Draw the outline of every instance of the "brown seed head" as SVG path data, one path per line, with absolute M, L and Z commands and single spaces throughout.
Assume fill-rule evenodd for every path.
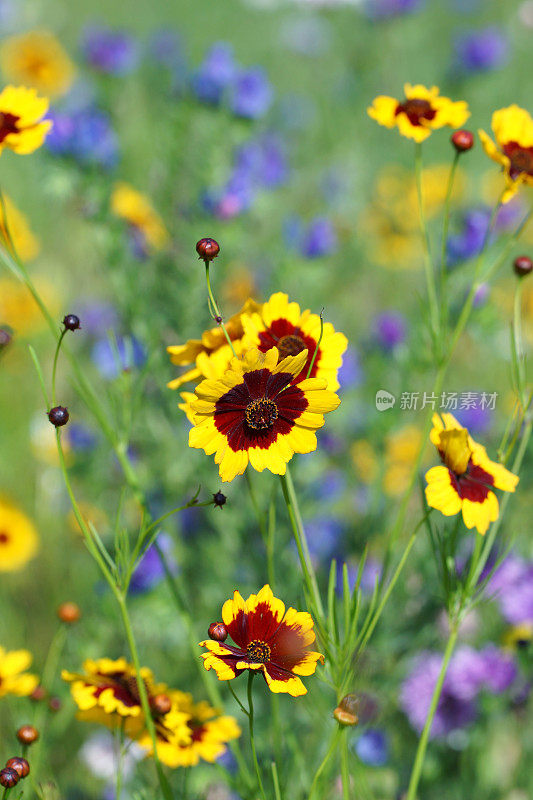
M 527 256 L 523 255 L 516 258 L 513 263 L 514 270 L 516 274 L 520 277 L 524 277 L 528 275 L 532 272 L 533 268 L 533 263 L 532 259 Z
M 66 425 L 69 419 L 69 413 L 67 407 L 57 406 L 51 409 L 48 413 L 48 418 L 51 423 L 57 428 Z
M 218 256 L 220 249 L 219 244 L 213 239 L 209 237 L 205 237 L 197 242 L 196 247 L 196 251 L 201 259 L 205 261 L 211 261 Z
M 21 757 L 11 757 L 6 763 L 6 767 L 13 769 L 16 771 L 21 779 L 27 777 L 30 771 L 30 766 L 28 762 L 25 758 Z
M 228 632 L 225 626 L 222 622 L 212 622 L 208 629 L 208 635 L 212 640 L 220 642 L 224 642 L 228 636 Z
M 15 769 L 8 767 L 4 767 L 0 772 L 0 785 L 6 788 L 6 789 L 14 787 L 18 782 L 20 778 L 18 773 Z
M 35 727 L 31 725 L 24 725 L 19 728 L 16 734 L 19 741 L 23 744 L 29 745 L 35 742 L 39 737 L 39 733 Z
M 461 153 L 472 149 L 474 142 L 474 137 L 471 131 L 462 129 L 454 132 L 451 137 L 451 141 L 457 152 Z
M 166 694 L 162 693 L 154 696 L 151 700 L 151 705 L 154 712 L 159 715 L 165 715 L 170 711 L 172 704 L 170 698 Z

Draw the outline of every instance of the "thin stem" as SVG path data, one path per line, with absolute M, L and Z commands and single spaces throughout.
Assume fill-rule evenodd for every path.
M 271 761 L 271 766 L 274 788 L 275 796 L 275 800 L 282 800 L 277 769 L 275 761 Z
M 437 708 L 448 667 L 452 655 L 456 644 L 458 632 L 458 624 L 456 620 L 452 625 L 450 634 L 444 654 L 440 671 L 432 696 L 425 724 L 420 738 L 410 779 L 406 800 L 415 800 L 428 742 L 433 721 Z
M 53 363 L 52 376 L 52 404 L 55 408 L 56 404 L 56 377 L 58 360 L 59 354 L 64 337 L 67 331 L 66 327 L 61 333 L 58 339 L 55 351 Z
M 123 762 L 124 762 L 123 756 L 124 754 L 123 750 L 124 746 L 124 730 L 125 720 L 123 719 L 120 726 L 118 742 L 117 763 L 116 788 L 116 800 L 120 800 L 121 796 L 122 784 Z
M 347 728 L 341 732 L 341 772 L 342 786 L 343 800 L 350 800 L 350 783 L 349 762 L 349 758 L 347 734 Z
M 228 688 L 230 692 L 239 706 L 243 713 L 247 716 L 249 715 L 249 711 L 246 709 L 241 701 L 238 697 L 230 682 L 228 682 Z
M 424 248 L 424 265 L 428 295 L 431 329 L 434 349 L 437 346 L 439 334 L 439 313 L 437 296 L 435 282 L 435 275 L 432 261 L 429 237 L 423 201 L 422 180 L 422 147 L 421 143 L 415 143 L 415 179 L 417 192 L 420 224 Z
M 318 768 L 315 774 L 310 788 L 308 800 L 312 800 L 317 787 L 317 784 L 323 772 L 336 749 L 341 732 L 340 726 L 336 725 L 330 744 L 323 759 Z
M 222 320 L 218 323 L 222 329 L 234 357 L 237 357 L 236 351 L 222 319 L 219 308 L 214 297 L 211 287 L 210 278 L 210 262 L 205 259 L 206 279 L 210 309 L 215 318 Z
M 522 304 L 522 299 L 523 281 L 520 277 L 517 282 L 514 298 L 514 304 L 513 325 L 512 330 L 514 342 L 514 349 L 516 360 L 516 370 L 517 390 L 522 408 L 525 406 L 525 384 L 526 380 L 525 369 L 525 360 L 522 335 L 522 316 L 521 312 Z
M 440 309 L 441 333 L 445 334 L 447 327 L 447 312 L 446 287 L 447 270 L 446 269 L 446 250 L 450 217 L 450 204 L 458 162 L 460 155 L 460 151 L 455 151 L 454 159 L 450 168 L 443 215 L 443 224 L 441 248 L 441 256 L 439 276 L 440 284 Z
M 248 680 L 247 693 L 249 709 L 248 715 L 249 727 L 249 731 L 252 753 L 253 760 L 257 778 L 261 795 L 263 800 L 266 800 L 266 798 L 256 751 L 254 735 L 254 715 L 252 689 L 255 672 L 251 670 L 249 671 Z

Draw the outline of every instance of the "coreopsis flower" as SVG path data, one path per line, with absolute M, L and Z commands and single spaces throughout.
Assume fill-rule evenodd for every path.
M 523 184 L 533 186 L 533 119 L 525 109 L 514 104 L 508 107 L 495 111 L 492 116 L 492 128 L 496 143 L 482 130 L 478 131 L 484 149 L 487 155 L 502 166 L 507 187 L 502 197 L 502 202 L 506 203 L 511 199 Z
M 306 350 L 308 359 L 299 374 L 292 381 L 296 384 L 306 380 L 312 360 L 313 364 L 309 377 L 325 378 L 327 382 L 327 388 L 335 392 L 339 387 L 337 373 L 342 364 L 342 356 L 348 345 L 347 339 L 342 333 L 336 332 L 332 324 L 327 322 L 323 324 L 323 335 L 317 350 L 320 337 L 321 322 L 319 315 L 311 313 L 308 309 L 302 312 L 298 303 L 290 302 L 287 294 L 278 291 L 255 313 L 249 314 L 241 319 L 244 330 L 243 346 L 244 350 L 255 347 L 265 354 L 271 347 L 276 347 L 281 361 L 288 356 L 295 356 Z
M 448 98 L 440 96 L 438 87 L 428 88 L 420 84 L 414 85 L 406 83 L 404 87 L 405 97 L 399 100 L 388 96 L 379 96 L 374 99 L 373 103 L 367 110 L 369 116 L 381 125 L 389 128 L 398 127 L 400 134 L 417 142 L 422 142 L 430 135 L 433 130 L 448 126 L 452 128 L 457 128 L 463 125 L 470 115 L 466 101 L 453 101 Z
M 114 215 L 126 221 L 131 228 L 132 240 L 142 258 L 151 250 L 158 250 L 164 247 L 168 239 L 168 233 L 161 219 L 154 209 L 146 196 L 136 190 L 126 182 L 119 182 L 114 187 L 111 198 L 111 210 Z
M 49 120 L 42 120 L 49 107 L 48 99 L 38 97 L 36 90 L 23 87 L 6 86 L 0 94 L 0 154 L 5 148 L 10 149 L 19 154 L 30 154 L 40 147 L 52 125 Z
M 219 716 L 216 710 L 205 701 L 195 703 L 191 694 L 175 690 L 170 690 L 166 693 L 179 714 L 185 715 L 187 731 L 181 737 L 171 736 L 164 742 L 162 731 L 156 726 L 158 741 L 158 755 L 163 764 L 172 768 L 196 766 L 200 760 L 212 763 L 226 752 L 226 743 L 241 736 L 241 730 L 234 718 L 230 716 Z M 150 735 L 145 734 L 137 743 L 147 749 L 150 755 L 153 751 Z
M 46 31 L 31 31 L 24 34 L 10 37 L 4 40 L 0 48 L 0 64 L 2 71 L 9 81 L 29 86 L 48 96 L 57 97 L 66 93 L 72 85 L 75 75 L 75 66 L 57 39 L 50 33 Z
M 26 672 L 32 661 L 32 655 L 27 650 L 7 651 L 2 647 L 0 647 L 0 699 L 6 695 L 25 696 L 30 695 L 38 685 L 39 680 L 37 676 Z
M 0 500 L 0 572 L 9 572 L 21 569 L 30 559 L 34 557 L 38 549 L 39 541 L 38 535 L 34 525 L 28 517 L 20 510 L 6 501 Z
M 189 366 L 190 368 L 167 384 L 168 388 L 177 389 L 187 382 L 197 382 L 203 378 L 208 378 L 212 379 L 221 377 L 231 361 L 232 353 L 223 330 L 219 325 L 204 332 L 201 339 L 188 340 L 184 345 L 175 345 L 167 347 L 171 362 L 179 366 Z M 225 321 L 225 327 L 236 352 L 240 353 L 240 341 L 244 334 L 243 320 L 255 312 L 260 312 L 262 306 L 249 298 L 239 312 Z
M 290 606 L 286 611 L 284 603 L 273 595 L 270 585 L 266 584 L 257 595 L 253 594 L 245 601 L 238 591 L 234 592 L 233 599 L 227 599 L 222 608 L 222 618 L 234 645 L 209 639 L 199 643 L 209 651 L 202 654 L 205 670 L 214 669 L 219 680 L 231 680 L 246 670 L 253 670 L 261 672 L 270 690 L 275 693 L 287 693 L 294 697 L 306 694 L 307 690 L 300 677 L 314 674 L 318 661 L 324 662 L 324 656 L 307 648 L 315 641 L 314 624 L 309 612 L 299 612 Z
M 433 418 L 433 428 L 430 434 L 431 442 L 436 446 L 444 465 L 431 468 L 426 474 L 427 485 L 425 491 L 428 504 L 448 517 L 462 512 L 463 521 L 467 528 L 476 528 L 481 535 L 485 534 L 490 524 L 498 518 L 499 510 L 498 500 L 492 489 L 496 488 L 513 493 L 520 478 L 501 465 L 490 460 L 484 447 L 473 440 L 466 429 L 461 426 L 452 414 L 442 413 L 442 420 L 436 413 Z
M 195 391 L 197 399 L 191 405 L 194 416 L 194 426 L 189 433 L 189 447 L 202 449 L 209 455 L 214 454 L 221 479 L 226 482 L 243 473 L 249 464 L 258 471 L 267 469 L 276 474 L 285 474 L 286 465 L 295 453 L 313 452 L 317 446 L 315 431 L 324 425 L 324 414 L 338 407 L 340 400 L 334 392 L 327 390 L 326 378 L 311 378 L 303 380 L 296 386 L 293 382 L 303 369 L 308 359 L 308 351 L 304 350 L 295 356 L 288 356 L 280 361 L 278 349 L 274 347 L 263 353 L 254 348 L 245 352 L 242 358 L 233 358 L 229 367 L 220 379 L 202 381 Z
M 31 230 L 25 216 L 14 204 L 8 196 L 4 194 L 4 204 L 5 210 L 0 208 L 0 243 L 9 250 L 10 246 L 10 239 L 16 252 L 23 261 L 27 261 L 35 258 L 39 251 L 40 245 L 38 240 Z

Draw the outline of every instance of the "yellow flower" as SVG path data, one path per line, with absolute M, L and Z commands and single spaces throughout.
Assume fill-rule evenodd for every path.
M 376 453 L 369 441 L 364 440 L 356 440 L 352 445 L 350 449 L 350 454 L 357 472 L 358 477 L 364 484 L 371 484 L 378 474 L 379 467 Z
M 49 104 L 47 98 L 40 98 L 34 89 L 22 87 L 6 86 L 0 94 L 0 154 L 6 148 L 10 149 L 19 154 L 28 154 L 33 152 L 41 146 L 52 125 L 51 121 L 42 119 L 47 112 Z
M 506 203 L 510 200 L 523 184 L 533 186 L 533 120 L 527 111 L 516 105 L 512 105 L 494 112 L 492 116 L 492 129 L 495 137 L 496 143 L 482 130 L 478 131 L 484 149 L 487 155 L 502 166 L 505 178 L 506 190 L 502 197 L 502 202 Z
M 385 458 L 385 471 L 383 479 L 383 490 L 389 496 L 399 496 L 407 489 L 411 473 L 421 442 L 421 435 L 419 429 L 414 426 L 408 425 L 393 433 L 387 438 Z
M 119 182 L 114 187 L 111 198 L 111 211 L 118 217 L 124 220 L 136 230 L 143 238 L 146 245 L 151 249 L 158 250 L 164 247 L 168 240 L 168 233 L 160 217 L 153 208 L 147 197 L 136 190 L 126 182 Z
M 495 488 L 513 493 L 520 479 L 502 465 L 490 460 L 484 447 L 473 440 L 466 429 L 459 424 L 452 414 L 442 413 L 442 419 L 435 413 L 430 439 L 439 452 L 443 465 L 431 468 L 426 474 L 427 485 L 425 492 L 428 505 L 440 511 L 448 517 L 461 512 L 465 526 L 470 529 L 475 527 L 481 535 L 485 535 L 490 523 L 498 519 L 499 509 L 497 497 L 491 489 Z
M 205 331 L 200 339 L 189 340 L 183 345 L 175 345 L 167 347 L 171 362 L 179 366 L 195 365 L 168 383 L 168 388 L 176 389 L 188 382 L 196 382 L 203 378 L 219 378 L 227 368 L 233 356 L 222 328 L 218 326 Z M 234 348 L 239 356 L 242 351 L 240 341 L 244 333 L 243 324 L 243 319 L 255 312 L 260 312 L 261 306 L 249 297 L 241 310 L 227 320 L 225 327 Z
M 315 641 L 314 623 L 309 613 L 299 612 L 292 608 L 285 609 L 285 604 L 273 595 L 270 585 L 266 584 L 257 595 L 253 594 L 245 601 L 238 591 L 234 592 L 233 599 L 226 600 L 222 609 L 222 618 L 228 632 L 236 646 L 210 639 L 199 643 L 209 651 L 202 654 L 205 670 L 214 669 L 219 680 L 231 680 L 246 670 L 260 671 L 272 693 L 287 693 L 294 697 L 306 694 L 307 690 L 300 677 L 314 675 L 318 661 L 324 663 L 324 656 L 307 648 Z
M 9 242 L 8 231 L 15 250 L 23 261 L 27 261 L 35 258 L 39 251 L 40 247 L 39 242 L 30 229 L 25 215 L 19 211 L 8 196 L 4 195 L 5 213 L 5 218 L 3 211 L 0 206 L 0 243 L 9 250 L 10 245 Z
M 34 557 L 38 549 L 39 541 L 35 527 L 28 517 L 19 510 L 7 502 L 0 500 L 0 572 L 8 572 L 20 570 L 30 560 Z
M 24 284 L 17 280 L 10 278 L 0 278 L 0 323 L 10 326 L 18 335 L 26 335 L 44 325 L 44 320 L 38 306 Z M 54 296 L 52 286 L 43 280 L 37 279 L 35 282 L 40 293 L 47 305 L 55 310 L 58 305 L 57 297 Z
M 432 130 L 447 126 L 457 128 L 464 124 L 470 115 L 468 109 L 467 103 L 463 101 L 453 102 L 448 98 L 440 96 L 438 87 L 428 88 L 422 85 L 413 85 L 406 83 L 403 88 L 405 96 L 401 101 L 388 96 L 379 96 L 375 98 L 372 105 L 367 109 L 369 116 L 380 124 L 389 128 L 398 127 L 400 134 L 417 142 L 422 142 L 431 134 Z
M 514 650 L 528 647 L 531 643 L 533 639 L 533 624 L 528 622 L 524 622 L 509 628 L 506 632 L 503 638 L 503 644 L 507 647 Z
M 324 425 L 324 414 L 338 407 L 340 400 L 334 392 L 326 390 L 326 378 L 308 378 L 294 386 L 294 378 L 300 374 L 308 359 L 308 350 L 279 361 L 279 352 L 274 346 L 264 354 L 255 348 L 247 351 L 241 359 L 233 358 L 229 368 L 219 380 L 203 380 L 195 390 L 197 400 L 190 405 L 194 414 L 194 426 L 189 433 L 189 447 L 204 449 L 208 455 L 214 454 L 221 479 L 226 482 L 243 473 L 249 464 L 258 471 L 267 469 L 276 474 L 285 474 L 286 465 L 295 453 L 313 452 L 317 446 L 315 431 Z
M 323 326 L 322 338 L 317 350 L 320 334 L 321 322 L 319 316 L 307 310 L 302 312 L 297 302 L 289 302 L 288 295 L 280 291 L 269 298 L 260 311 L 244 316 L 242 320 L 244 330 L 243 347 L 244 351 L 255 346 L 264 353 L 274 346 L 278 349 L 280 361 L 288 356 L 296 356 L 304 350 L 308 353 L 307 360 L 299 375 L 292 382 L 297 383 L 306 379 L 312 362 L 313 364 L 309 377 L 326 378 L 328 390 L 336 391 L 339 387 L 337 373 L 342 364 L 342 356 L 347 347 L 348 341 L 342 333 L 336 332 L 332 324 L 326 322 Z
M 0 698 L 10 694 L 17 696 L 28 696 L 33 692 L 39 682 L 37 676 L 26 672 L 32 661 L 32 655 L 26 650 L 11 651 L 9 652 L 0 647 Z
M 232 716 L 218 716 L 217 711 L 204 701 L 195 704 L 191 695 L 175 690 L 168 690 L 167 694 L 178 714 L 185 715 L 187 729 L 185 736 L 181 730 L 181 736 L 164 736 L 164 732 L 156 726 L 158 759 L 167 766 L 173 768 L 195 766 L 202 760 L 212 763 L 226 751 L 226 743 L 240 736 L 242 731 Z M 150 735 L 146 734 L 137 741 L 139 745 L 147 749 L 149 756 L 154 752 Z
M 65 51 L 55 37 L 47 31 L 32 31 L 27 33 L 7 38 L 0 47 L 0 66 L 6 78 L 10 81 L 27 85 L 46 95 L 56 97 L 65 94 L 72 85 L 75 74 L 75 67 Z

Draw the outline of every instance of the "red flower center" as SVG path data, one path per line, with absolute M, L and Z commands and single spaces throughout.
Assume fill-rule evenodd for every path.
M 271 427 L 278 418 L 278 409 L 275 402 L 267 398 L 254 399 L 246 408 L 245 413 L 245 418 L 248 426 L 254 430 L 265 430 Z
M 278 341 L 277 345 L 280 361 L 289 356 L 296 356 L 306 348 L 306 344 L 300 336 L 296 335 L 285 335 Z
M 516 142 L 510 141 L 503 146 L 503 152 L 510 160 L 510 166 L 509 171 L 510 177 L 514 180 L 522 173 L 526 173 L 533 176 L 533 147 L 523 147 Z
M 264 353 L 275 346 L 279 352 L 279 359 L 282 360 L 290 355 L 295 356 L 307 348 L 308 356 L 306 364 L 298 376 L 292 378 L 291 383 L 295 384 L 307 378 L 309 367 L 314 356 L 317 344 L 316 339 L 303 333 L 300 328 L 284 318 L 280 318 L 271 322 L 268 329 L 259 333 L 259 350 Z M 315 377 L 321 360 L 321 348 L 319 348 L 309 377 Z
M 413 126 L 418 126 L 422 125 L 422 120 L 426 120 L 430 121 L 434 119 L 436 112 L 428 101 L 424 99 L 415 98 L 407 100 L 402 104 L 398 104 L 395 113 L 395 117 L 402 113 L 406 115 Z
M 6 137 L 10 134 L 19 132 L 17 124 L 20 118 L 18 116 L 8 113 L 0 112 L 0 143 L 4 141 Z
M 250 661 L 258 663 L 265 663 L 269 661 L 271 654 L 271 649 L 269 645 L 260 640 L 252 640 L 247 646 L 247 656 Z
M 460 497 L 474 502 L 483 503 L 487 497 L 491 488 L 494 484 L 494 479 L 492 475 L 484 470 L 480 467 L 470 462 L 466 471 L 463 475 L 458 476 L 450 470 L 452 484 Z
M 8 534 L 4 531 L 0 531 L 0 544 L 6 544 L 9 542 L 10 538 Z

